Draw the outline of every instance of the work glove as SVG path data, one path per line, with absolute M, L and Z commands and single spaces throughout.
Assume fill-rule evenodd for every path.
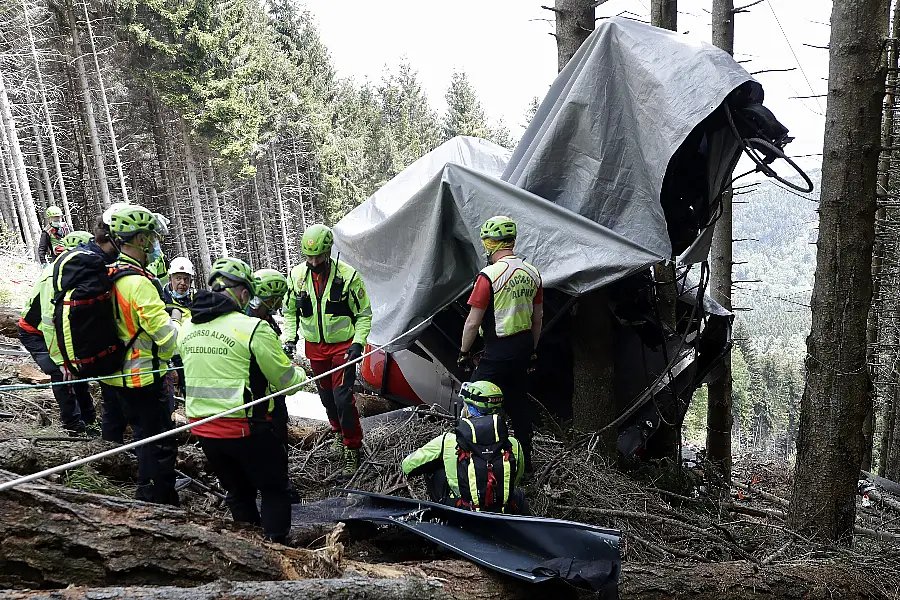
M 529 363 L 527 369 L 527 373 L 530 374 L 536 372 L 538 364 L 537 358 L 537 354 L 533 353 L 530 358 Z
M 465 352 L 460 352 L 459 356 L 457 360 L 457 364 L 459 368 L 467 372 L 471 371 L 473 369 L 474 365 L 471 354 L 471 353 L 467 351 Z
M 357 343 L 352 343 L 345 354 L 345 360 L 351 362 L 361 357 L 363 353 L 363 348 L 361 344 Z
M 286 341 L 283 346 L 283 351 L 287 354 L 289 358 L 293 359 L 294 355 L 295 355 L 297 342 L 295 341 Z

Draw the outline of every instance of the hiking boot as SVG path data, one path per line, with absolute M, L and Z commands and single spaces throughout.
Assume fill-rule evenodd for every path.
M 343 475 L 348 476 L 354 475 L 359 468 L 360 464 L 360 450 L 358 449 L 344 448 L 344 466 Z
M 73 437 L 88 437 L 87 427 L 82 421 L 78 421 L 77 423 L 70 425 L 64 427 L 68 436 Z
M 333 432 L 334 437 L 332 441 L 332 449 L 337 453 L 343 454 L 345 450 L 343 439 L 341 432 Z

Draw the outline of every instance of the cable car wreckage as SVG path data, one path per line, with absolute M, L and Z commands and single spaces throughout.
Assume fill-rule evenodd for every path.
M 477 227 L 495 214 L 506 214 L 518 222 L 517 252 L 541 269 L 545 291 L 544 328 L 538 350 L 539 364 L 530 388 L 534 397 L 555 414 L 570 418 L 573 388 L 572 315 L 582 295 L 603 288 L 611 324 L 612 349 L 619 452 L 652 456 L 665 453 L 665 440 L 682 422 L 693 392 L 714 374 L 731 346 L 732 315 L 709 297 L 707 259 L 722 194 L 737 178 L 732 175 L 742 153 L 755 163 L 754 169 L 804 193 L 813 190 L 809 179 L 783 152 L 789 132 L 763 105 L 763 89 L 731 56 L 715 47 L 624 18 L 604 20 L 558 76 L 513 153 L 480 138 L 456 137 L 419 159 L 346 216 L 334 228 L 339 256 L 364 273 L 375 313 L 369 342 L 377 346 L 412 329 L 414 333 L 364 360 L 362 374 L 366 387 L 402 405 L 438 404 L 454 412 L 459 383 L 467 378 L 456 366 L 468 292 L 484 261 Z M 486 546 L 470 536 L 478 524 L 428 503 L 367 495 L 365 499 L 318 507 L 337 520 L 360 519 L 395 523 L 496 570 L 538 580 L 552 553 L 511 526 Z M 554 576 L 597 590 L 618 579 L 618 543 L 614 533 L 571 522 L 571 537 L 603 535 L 613 552 L 593 557 L 607 565 L 589 578 L 578 573 L 592 562 L 561 542 L 556 556 L 588 560 L 581 567 L 554 571 Z M 677 267 L 674 318 L 661 317 L 652 265 L 674 261 Z M 799 173 L 805 187 L 778 176 L 769 165 L 780 157 Z M 525 518 L 536 529 L 559 526 L 546 520 Z M 409 515 L 416 515 L 419 526 L 409 525 Z M 545 535 L 567 537 L 558 530 Z M 521 522 L 523 517 L 496 517 Z

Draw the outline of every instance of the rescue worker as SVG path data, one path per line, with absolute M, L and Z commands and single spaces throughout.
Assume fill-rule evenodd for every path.
M 293 366 L 282 350 L 277 336 L 265 321 L 244 314 L 253 296 L 253 275 L 247 263 L 233 258 L 220 258 L 214 263 L 209 281 L 212 291 L 199 291 L 196 296 L 191 319 L 181 328 L 178 344 L 184 363 L 187 386 L 186 415 L 193 422 L 222 412 L 266 395 L 268 389 L 281 390 L 301 384 L 307 379 L 303 370 Z M 226 499 L 235 521 L 261 525 L 267 538 L 283 544 L 290 529 L 291 516 L 287 459 L 285 448 L 274 432 L 270 415 L 275 402 L 271 400 L 195 427 L 192 431 L 198 437 L 212 469 L 227 492 Z M 262 495 L 261 514 L 256 505 L 257 491 Z
M 18 323 L 19 339 L 43 372 L 51 377 L 51 382 L 58 383 L 66 380 L 60 365 L 64 362 L 56 339 L 56 333 L 53 324 L 53 301 L 54 295 L 52 281 L 54 262 L 44 265 Z M 55 385 L 51 389 L 59 406 L 62 425 L 71 435 L 98 435 L 94 402 L 90 394 L 87 383 Z M 81 244 L 88 244 L 91 240 L 91 234 L 86 231 L 74 231 L 65 236 L 62 241 L 63 250 L 70 250 Z
M 307 260 L 292 269 L 288 281 L 289 288 L 284 310 L 285 320 L 285 352 L 293 358 L 299 333 L 303 335 L 305 342 L 305 355 L 310 361 L 314 375 L 320 375 L 361 357 L 371 328 L 372 311 L 362 278 L 355 269 L 330 257 L 334 239 L 332 231 L 323 224 L 314 224 L 305 231 L 301 240 L 301 250 Z M 344 451 L 344 475 L 352 475 L 359 468 L 362 431 L 353 393 L 356 371 L 355 364 L 317 381 L 319 395 L 327 413 L 334 437 L 334 449 Z
M 500 414 L 503 398 L 500 388 L 489 381 L 464 382 L 460 394 L 465 402 L 466 414 L 458 421 L 454 430 L 436 437 L 403 459 L 401 466 L 406 476 L 427 475 L 427 487 L 432 501 L 469 510 L 528 514 L 528 503 L 520 486 L 524 473 L 524 453 L 518 439 L 509 435 L 504 419 Z
M 192 262 L 186 257 L 176 257 L 171 261 L 168 271 L 169 280 L 163 289 L 163 299 L 166 305 L 166 309 L 175 321 L 181 322 L 190 316 L 190 310 L 196 290 L 192 284 L 195 272 Z
M 115 279 L 112 285 L 119 339 L 129 347 L 122 370 L 103 383 L 104 403 L 119 403 L 123 416 L 131 423 L 135 441 L 172 429 L 171 413 L 168 408 L 163 374 L 150 372 L 163 368 L 176 350 L 177 326 L 168 315 L 152 276 L 145 268 L 160 255 L 159 238 L 160 227 L 155 215 L 144 207 L 126 204 L 118 207 L 108 215 L 111 237 L 122 253 L 111 268 L 115 270 L 130 269 L 133 274 Z M 175 462 L 177 454 L 177 443 L 174 437 L 165 437 L 155 442 L 137 447 L 138 479 L 137 498 L 145 501 L 177 505 L 178 497 L 175 488 Z
M 468 302 L 471 308 L 463 329 L 458 365 L 464 369 L 471 370 L 473 366 L 471 349 L 481 329 L 484 339 L 484 353 L 472 376 L 472 381 L 492 381 L 504 390 L 504 408 L 523 447 L 525 459 L 525 471 L 531 473 L 532 421 L 532 413 L 527 394 L 527 373 L 536 360 L 536 350 L 540 337 L 543 314 L 543 292 L 540 274 L 537 269 L 514 254 L 514 246 L 517 233 L 516 224 L 507 216 L 494 216 L 480 227 L 480 235 L 489 263 L 478 275 Z
M 255 295 L 248 306 L 247 314 L 258 318 L 268 323 L 279 339 L 282 334 L 281 329 L 272 316 L 282 307 L 284 297 L 288 289 L 287 279 L 279 272 L 273 269 L 261 269 L 253 273 L 254 289 Z M 276 434 L 287 450 L 288 424 L 288 416 L 285 395 L 278 395 L 274 400 L 274 405 L 271 415 Z
M 51 263 L 60 254 L 64 251 L 63 238 L 71 231 L 68 225 L 62 220 L 63 214 L 61 210 L 55 206 L 50 206 L 45 210 L 46 225 L 40 236 L 37 252 L 38 261 L 42 264 Z
M 163 300 L 166 306 L 166 310 L 174 321 L 181 323 L 192 316 L 190 310 L 196 290 L 192 285 L 195 274 L 194 267 L 191 261 L 185 257 L 177 257 L 171 261 L 168 272 L 169 281 L 163 288 Z M 168 388 L 167 392 L 170 398 L 170 408 L 174 411 L 175 400 L 174 395 L 176 391 L 183 398 L 185 394 L 184 380 L 182 373 L 183 362 L 179 354 L 175 354 L 170 364 L 174 368 L 166 375 Z

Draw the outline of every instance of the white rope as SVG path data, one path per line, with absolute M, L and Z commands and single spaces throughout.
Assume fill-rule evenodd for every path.
M 0 491 L 10 489 L 22 484 L 39 479 L 101 459 L 119 454 L 138 447 L 193 428 L 234 413 L 284 394 L 337 372 L 349 366 L 354 365 L 373 353 L 377 352 L 407 336 L 429 322 L 426 320 L 411 328 L 384 344 L 371 350 L 360 357 L 300 383 L 247 403 L 227 410 L 220 413 L 161 433 L 83 458 L 9 481 L 0 483 Z

